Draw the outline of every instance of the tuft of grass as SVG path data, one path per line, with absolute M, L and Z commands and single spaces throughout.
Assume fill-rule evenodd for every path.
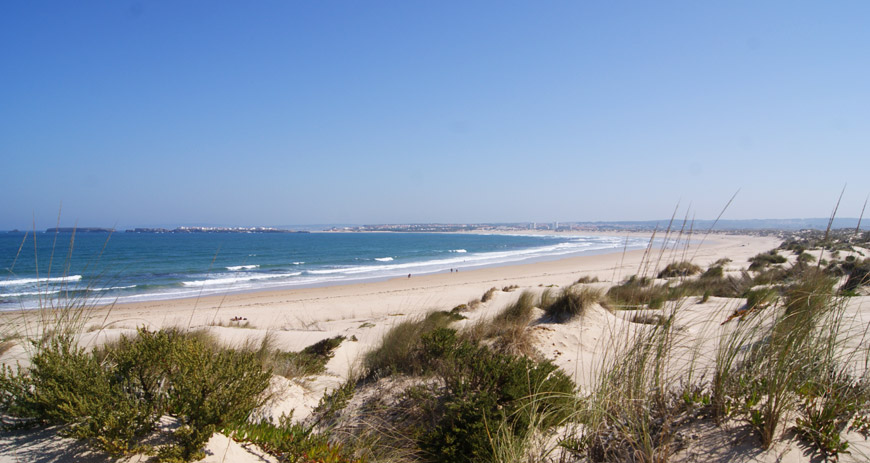
M 724 270 L 722 266 L 716 265 L 717 266 L 712 266 L 708 268 L 705 272 L 701 274 L 700 279 L 705 280 L 713 280 L 720 279 L 724 277 Z
M 855 258 L 850 262 L 843 263 L 843 269 L 848 273 L 848 278 L 841 288 L 843 292 L 855 291 L 860 287 L 870 285 L 870 258 L 865 258 L 863 261 L 859 262 Z
M 646 306 L 652 309 L 660 309 L 670 296 L 668 284 L 658 285 L 647 278 L 639 278 L 632 276 L 626 281 L 619 285 L 611 287 L 606 294 L 607 298 L 618 308 L 625 309 L 632 309 L 641 308 Z
M 419 374 L 424 370 L 424 365 L 418 354 L 422 336 L 436 329 L 447 327 L 450 323 L 462 319 L 461 315 L 444 311 L 431 312 L 421 319 L 404 321 L 398 324 L 388 331 L 382 339 L 379 346 L 365 355 L 364 364 L 370 378 L 387 376 L 398 373 L 413 374 Z
M 480 301 L 485 303 L 492 299 L 494 295 L 494 293 L 499 290 L 498 289 L 494 287 L 492 287 L 484 293 L 480 299 Z
M 571 286 L 562 291 L 560 295 L 543 307 L 547 316 L 558 323 L 563 323 L 569 321 L 574 318 L 581 316 L 591 307 L 595 304 L 603 302 L 604 299 L 603 290 L 584 286 Z
M 751 290 L 746 293 L 746 304 L 747 310 L 763 310 L 773 305 L 778 301 L 780 294 L 775 288 L 771 288 L 760 288 Z
M 798 413 L 797 432 L 827 458 L 846 450 L 840 434 L 850 420 L 864 417 L 860 412 L 867 409 L 856 395 L 858 380 L 850 372 L 856 350 L 846 347 L 850 336 L 844 323 L 844 302 L 836 297 L 834 289 L 835 279 L 819 271 L 806 271 L 799 274 L 797 280 L 783 289 L 782 304 L 777 310 L 755 311 L 724 335 L 717 351 L 715 373 L 711 389 L 714 416 L 718 421 L 733 416 L 747 422 L 758 435 L 762 448 L 769 448 L 777 437 L 787 416 Z M 759 293 L 750 303 L 760 304 L 769 303 L 772 292 Z
M 674 262 L 669 264 L 658 274 L 658 278 L 669 278 L 684 277 L 701 273 L 701 268 L 693 263 L 686 261 L 682 261 L 680 262 Z
M 748 270 L 760 270 L 774 264 L 781 264 L 787 262 L 787 259 L 783 256 L 779 255 L 775 249 L 764 253 L 760 253 L 749 259 L 751 264 Z
M 530 291 L 523 291 L 515 302 L 508 305 L 489 321 L 484 320 L 470 328 L 465 334 L 466 338 L 477 342 L 485 340 L 494 340 L 494 347 L 501 352 L 517 355 L 535 356 L 536 352 L 528 329 L 533 317 L 533 311 L 538 301 L 536 295 Z
M 593 277 L 587 275 L 578 279 L 575 283 L 576 284 L 586 284 L 595 283 L 599 282 L 599 278 L 597 276 Z
M 674 326 L 676 308 L 669 313 L 661 315 L 653 324 L 640 326 L 615 338 L 601 364 L 602 371 L 592 392 L 582 401 L 575 418 L 582 424 L 579 434 L 563 441 L 563 446 L 577 456 L 583 456 L 590 461 L 666 462 L 676 445 L 675 438 L 677 428 L 693 415 L 682 398 L 679 376 L 691 378 L 691 372 L 671 372 L 670 365 L 675 345 Z
M 0 341 L 0 356 L 4 355 L 4 354 L 10 350 L 16 345 L 16 341 L 18 338 L 18 336 L 9 336 L 7 337 L 3 337 Z

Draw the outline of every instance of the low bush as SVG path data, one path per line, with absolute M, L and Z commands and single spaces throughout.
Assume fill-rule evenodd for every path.
M 432 427 L 421 435 L 420 446 L 435 462 L 471 462 L 491 459 L 493 450 L 492 437 L 495 431 L 501 429 L 512 434 L 524 432 L 532 426 L 531 405 L 546 418 L 533 422 L 539 431 L 544 431 L 565 420 L 573 408 L 575 387 L 571 379 L 550 362 L 537 363 L 527 358 L 498 353 L 486 347 L 458 339 L 454 330 L 439 329 L 424 337 L 423 347 L 432 363 L 432 370 L 440 380 L 442 387 L 425 406 L 427 415 L 433 418 Z
M 586 284 L 599 282 L 599 278 L 597 276 L 593 277 L 587 275 L 578 279 L 575 283 L 576 284 Z
M 267 419 L 256 422 L 237 422 L 225 427 L 222 431 L 237 441 L 248 442 L 255 444 L 271 455 L 278 457 L 280 461 L 293 462 L 355 463 L 364 461 L 354 457 L 345 447 L 338 443 L 330 443 L 328 434 L 315 432 L 313 427 L 293 423 L 290 417 L 282 416 L 277 425 Z
M 328 362 L 333 356 L 335 351 L 346 338 L 340 335 L 335 337 L 324 339 L 298 352 L 290 352 L 272 351 L 269 355 L 268 363 L 272 368 L 274 373 L 290 378 L 318 375 L 324 373 Z
M 868 419 L 867 403 L 870 398 L 866 384 L 840 371 L 812 379 L 801 386 L 797 391 L 800 398 L 794 429 L 801 439 L 808 443 L 827 461 L 837 461 L 840 453 L 848 453 L 849 443 L 842 438 L 842 434 L 854 419 L 860 421 Z
M 72 337 L 61 335 L 48 338 L 36 344 L 30 370 L 13 372 L 8 368 L 4 369 L 0 383 L 3 411 L 38 422 L 62 425 L 62 434 L 85 440 L 93 446 L 116 456 L 148 451 L 141 439 L 153 430 L 159 417 L 166 415 L 175 417 L 180 425 L 172 434 L 172 443 L 161 447 L 157 455 L 164 461 L 187 461 L 202 458 L 202 448 L 215 430 L 228 423 L 246 418 L 253 409 L 261 404 L 271 373 L 263 370 L 253 353 L 214 347 L 200 335 L 173 330 L 149 331 L 141 328 L 135 337 L 122 336 L 117 343 L 94 352 L 88 352 L 77 346 Z

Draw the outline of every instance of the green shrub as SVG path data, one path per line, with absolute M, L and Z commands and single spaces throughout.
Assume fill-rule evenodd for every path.
M 808 443 L 827 460 L 837 461 L 839 453 L 848 453 L 849 443 L 840 436 L 856 415 L 863 412 L 862 417 L 867 415 L 866 405 L 868 401 L 868 392 L 865 385 L 842 372 L 831 372 L 831 374 L 810 379 L 797 390 L 801 400 L 797 408 L 798 416 L 795 421 L 795 430 L 802 440 Z
M 355 457 L 340 444 L 330 443 L 328 434 L 315 432 L 312 427 L 292 423 L 290 417 L 282 416 L 276 426 L 272 421 L 263 420 L 253 423 L 245 421 L 232 423 L 224 428 L 223 432 L 231 436 L 236 440 L 255 444 L 268 453 L 277 457 L 282 461 L 295 462 L 353 463 L 364 461 Z
M 271 372 L 264 372 L 251 353 L 223 350 L 214 352 L 195 342 L 186 342 L 181 345 L 175 355 L 177 367 L 169 379 L 172 385 L 172 393 L 168 396 L 169 412 L 178 418 L 182 426 L 174 434 L 178 456 L 185 461 L 204 457 L 201 449 L 215 431 L 227 424 L 245 419 L 251 411 L 262 403 L 261 393 L 268 387 Z
M 341 335 L 325 339 L 305 348 L 299 352 L 284 352 L 276 351 L 267 353 L 267 361 L 275 373 L 290 378 L 311 376 L 324 373 L 328 362 L 333 356 L 335 351 L 346 338 Z
M 173 432 L 173 442 L 160 449 L 158 458 L 169 461 L 187 461 L 203 457 L 202 447 L 216 429 L 230 422 L 244 419 L 263 400 L 262 393 L 268 384 L 271 373 L 263 370 L 253 353 L 219 348 L 202 335 L 174 330 L 150 331 L 141 328 L 135 337 L 122 336 L 118 342 L 90 353 L 77 346 L 71 337 L 62 335 L 49 337 L 36 345 L 29 370 L 14 373 L 7 367 L 0 378 L 0 395 L 4 409 L 13 414 L 43 422 L 62 425 L 62 434 L 85 440 L 93 446 L 117 456 L 148 450 L 141 440 L 154 429 L 157 419 L 167 414 L 177 418 L 181 426 Z
M 421 437 L 420 447 L 435 461 L 455 462 L 490 460 L 493 449 L 491 437 L 493 430 L 505 428 L 516 434 L 532 426 L 531 407 L 532 402 L 547 418 L 535 424 L 545 430 L 566 419 L 572 408 L 575 385 L 562 371 L 549 362 L 537 363 L 527 358 L 498 353 L 484 346 L 458 340 L 453 330 L 441 329 L 424 336 L 423 347 L 432 362 L 431 366 L 443 385 L 442 398 L 429 406 L 434 408 L 428 412 L 437 418 L 433 427 Z

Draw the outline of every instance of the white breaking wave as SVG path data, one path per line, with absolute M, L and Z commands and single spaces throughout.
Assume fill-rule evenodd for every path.
M 292 262 L 293 265 L 301 265 L 306 263 L 302 261 L 295 261 L 297 262 Z
M 5 297 L 12 297 L 31 296 L 40 295 L 44 296 L 48 296 L 60 293 L 60 290 L 54 291 L 32 291 L 12 293 L 4 294 L 0 294 L 0 296 Z
M 448 252 L 455 253 L 467 253 L 467 250 L 463 249 L 457 249 L 455 250 L 451 250 Z
M 461 256 L 425 261 L 411 262 L 382 265 L 369 265 L 351 266 L 307 271 L 313 275 L 330 275 L 361 276 L 366 273 L 375 276 L 399 275 L 410 270 L 418 272 L 435 272 L 457 267 L 472 267 L 492 265 L 497 265 L 529 259 L 549 258 L 585 252 L 612 249 L 620 245 L 620 239 L 616 239 L 576 240 L 547 246 L 508 251 L 477 253 L 465 253 Z M 628 245 L 634 247 L 643 243 L 633 242 Z
M 374 260 L 382 262 L 387 262 L 395 260 L 391 257 L 384 257 L 382 258 L 375 258 Z
M 8 286 L 32 284 L 40 284 L 59 283 L 80 281 L 83 277 L 80 275 L 69 275 L 71 276 L 47 278 L 28 278 L 5 280 L 0 281 L 0 286 Z
M 285 278 L 302 275 L 302 272 L 294 272 L 292 273 L 270 274 L 250 274 L 246 276 L 242 276 L 219 278 L 215 278 L 182 282 L 182 286 L 205 286 L 228 285 L 250 281 Z
M 259 268 L 259 265 L 241 265 L 237 266 L 230 266 L 226 267 L 226 269 L 232 271 L 249 270 Z
M 39 295 L 46 296 L 57 294 L 61 294 L 68 291 L 54 288 L 49 291 L 26 291 L 11 293 L 0 293 L 0 297 L 10 297 L 33 296 Z M 102 292 L 114 290 L 127 289 L 135 288 L 138 285 L 131 285 L 127 286 L 123 286 L 100 288 L 78 288 L 70 289 L 69 292 L 75 292 L 80 290 L 90 292 Z

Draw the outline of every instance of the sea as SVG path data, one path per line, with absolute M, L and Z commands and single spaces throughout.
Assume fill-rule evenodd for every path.
M 438 233 L 109 233 L 0 232 L 0 311 L 45 306 L 66 300 L 87 301 L 91 303 L 132 302 L 193 297 L 276 289 L 324 286 L 388 279 L 401 276 L 430 274 L 564 258 L 570 256 L 645 248 L 648 241 L 642 238 L 619 236 L 573 236 L 557 233 L 551 235 Z

